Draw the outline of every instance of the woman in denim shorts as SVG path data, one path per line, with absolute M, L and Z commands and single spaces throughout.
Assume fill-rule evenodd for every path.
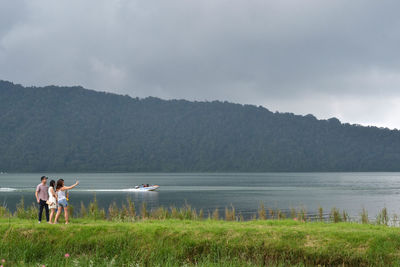
M 65 186 L 64 184 L 64 180 L 60 178 L 57 182 L 56 190 L 58 198 L 58 209 L 55 220 L 55 223 L 57 223 L 62 211 L 64 208 L 65 224 L 69 224 L 68 211 L 68 203 L 66 195 L 67 190 L 69 190 L 75 187 L 79 184 L 78 180 L 74 185 L 70 186 Z

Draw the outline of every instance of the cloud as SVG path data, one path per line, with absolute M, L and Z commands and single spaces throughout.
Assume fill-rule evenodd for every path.
M 151 95 L 166 98 L 183 98 L 193 100 L 222 100 L 263 105 L 272 110 L 288 111 L 303 114 L 312 113 L 321 118 L 336 117 L 348 122 L 400 128 L 400 122 L 397 118 L 397 101 L 400 97 L 400 64 L 398 52 L 400 18 L 397 13 L 400 3 L 393 1 L 324 1 L 296 0 L 280 1 L 242 0 L 235 1 L 219 0 L 190 1 L 184 0 L 161 1 L 115 0 L 65 0 L 55 1 L 45 0 L 27 1 L 0 1 L 0 78 L 28 85 L 81 85 L 89 88 L 143 97 Z

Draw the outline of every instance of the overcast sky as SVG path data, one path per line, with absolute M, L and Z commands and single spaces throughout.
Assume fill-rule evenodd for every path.
M 25 85 L 81 85 L 87 88 L 142 97 L 155 96 L 168 99 L 175 98 L 193 100 L 226 100 L 239 103 L 263 105 L 272 111 L 291 112 L 299 114 L 311 113 L 322 119 L 336 117 L 345 122 L 400 128 L 400 1 L 336 0 L 329 1 L 285 0 L 93 0 L 0 0 L 0 78 Z

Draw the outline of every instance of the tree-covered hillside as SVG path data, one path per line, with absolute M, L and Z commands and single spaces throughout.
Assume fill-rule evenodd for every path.
M 181 100 L 167 101 L 152 97 L 141 99 L 87 90 L 81 87 L 24 87 L 0 80 L 0 171 L 16 172 L 21 171 L 146 171 L 187 172 L 243 171 L 400 171 L 400 131 L 344 124 L 336 119 L 318 120 L 311 115 L 302 116 L 286 113 L 273 113 L 262 107 L 221 102 L 192 102 Z

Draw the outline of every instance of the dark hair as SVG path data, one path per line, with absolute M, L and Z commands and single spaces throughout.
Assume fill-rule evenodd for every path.
M 46 179 L 48 178 L 46 176 L 42 176 L 41 179 L 42 182 L 45 178 Z
M 50 187 L 53 187 L 54 189 L 55 184 L 55 180 L 51 180 L 50 183 Z
M 63 184 L 64 180 L 62 179 L 58 179 L 60 180 L 57 180 L 56 190 L 58 190 L 63 187 Z

